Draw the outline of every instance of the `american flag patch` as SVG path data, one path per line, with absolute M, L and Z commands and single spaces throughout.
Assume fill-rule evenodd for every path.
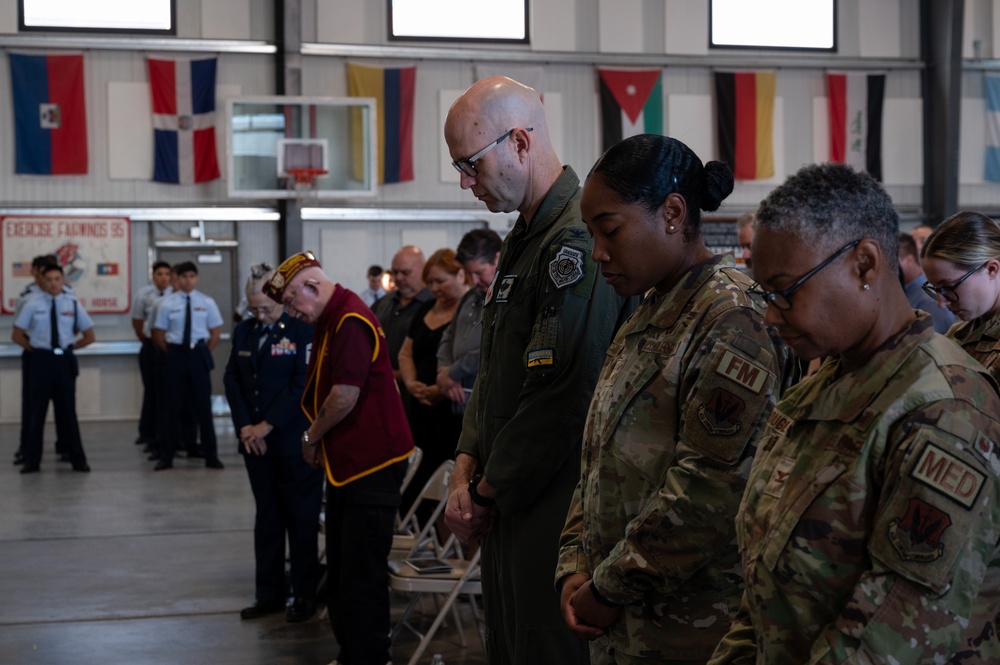
M 13 262 L 12 267 L 12 277 L 32 277 L 31 262 Z

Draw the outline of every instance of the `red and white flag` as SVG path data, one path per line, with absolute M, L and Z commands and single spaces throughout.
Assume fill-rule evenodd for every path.
M 154 181 L 181 184 L 191 184 L 209 181 L 220 177 L 217 156 L 215 128 L 215 95 L 217 58 L 199 59 L 170 59 L 148 58 L 152 103 L 155 146 Z

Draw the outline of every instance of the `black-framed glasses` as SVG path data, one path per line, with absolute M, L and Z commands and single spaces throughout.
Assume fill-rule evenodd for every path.
M 987 265 L 988 260 L 970 270 L 958 280 L 950 285 L 933 286 L 930 282 L 925 282 L 921 287 L 925 293 L 936 300 L 939 296 L 950 302 L 954 303 L 959 301 L 959 296 L 956 291 L 957 289 L 964 281 Z
M 478 152 L 467 159 L 453 161 L 452 164 L 455 169 L 460 172 L 471 177 L 476 177 L 478 172 L 475 166 L 475 162 L 482 158 L 488 152 L 500 144 L 509 137 L 516 128 L 512 128 Z M 531 132 L 534 128 L 528 127 L 525 131 Z
M 773 305 L 781 310 L 789 310 L 792 306 L 791 297 L 793 293 L 814 276 L 840 256 L 860 243 L 862 239 L 860 238 L 845 245 L 787 288 L 780 291 L 764 291 L 756 282 L 747 292 L 760 297 L 769 305 Z

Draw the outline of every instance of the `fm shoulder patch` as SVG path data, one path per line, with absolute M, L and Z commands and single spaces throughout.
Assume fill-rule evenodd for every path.
M 951 517 L 945 512 L 918 498 L 910 498 L 903 517 L 891 519 L 888 532 L 889 539 L 903 560 L 930 563 L 940 558 L 944 555 L 943 534 L 952 524 Z
M 928 443 L 910 473 L 911 477 L 969 510 L 974 504 L 982 487 L 986 480 L 985 474 L 935 445 Z
M 580 281 L 584 276 L 584 263 L 585 259 L 584 252 L 563 246 L 549 265 L 549 275 L 556 288 L 561 289 L 572 285 Z
M 760 365 L 740 357 L 727 349 L 714 368 L 717 373 L 759 395 L 770 373 L 767 369 Z

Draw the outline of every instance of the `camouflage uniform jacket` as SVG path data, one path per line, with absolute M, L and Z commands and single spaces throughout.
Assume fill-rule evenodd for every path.
M 752 281 L 734 268 L 732 256 L 718 256 L 692 270 L 668 293 L 654 292 L 620 330 L 608 353 L 587 419 L 582 460 L 583 470 L 563 532 L 556 580 L 577 571 L 591 577 L 604 596 L 627 607 L 607 633 L 608 645 L 616 651 L 652 659 L 707 659 L 735 616 L 742 592 L 742 573 L 735 539 L 734 520 L 757 441 L 779 395 L 787 349 L 764 324 L 762 313 L 745 293 Z
M 479 375 L 467 407 L 457 451 L 477 457 L 494 492 L 502 516 L 527 509 L 541 494 L 550 494 L 553 476 L 574 478 L 558 495 L 562 521 L 576 477 L 583 423 L 604 356 L 617 328 L 635 308 L 636 300 L 620 298 L 600 277 L 590 254 L 593 244 L 579 215 L 579 180 L 571 168 L 566 166 L 528 226 L 522 215 L 502 244 L 496 275 L 483 301 Z
M 989 317 L 980 317 L 971 321 L 955 323 L 948 332 L 948 336 L 960 344 L 965 351 L 987 368 L 995 379 L 1000 383 L 1000 314 Z
M 739 615 L 710 663 L 766 663 L 770 665 L 826 663 L 998 663 L 1000 654 L 994 622 L 1000 604 L 997 590 L 1000 568 L 995 552 L 1000 534 L 1000 487 L 998 454 L 1000 401 L 988 372 L 955 345 L 933 332 L 931 317 L 921 312 L 915 322 L 875 353 L 863 368 L 848 372 L 837 358 L 826 361 L 815 376 L 791 389 L 771 414 L 751 472 L 736 524 L 747 584 Z

